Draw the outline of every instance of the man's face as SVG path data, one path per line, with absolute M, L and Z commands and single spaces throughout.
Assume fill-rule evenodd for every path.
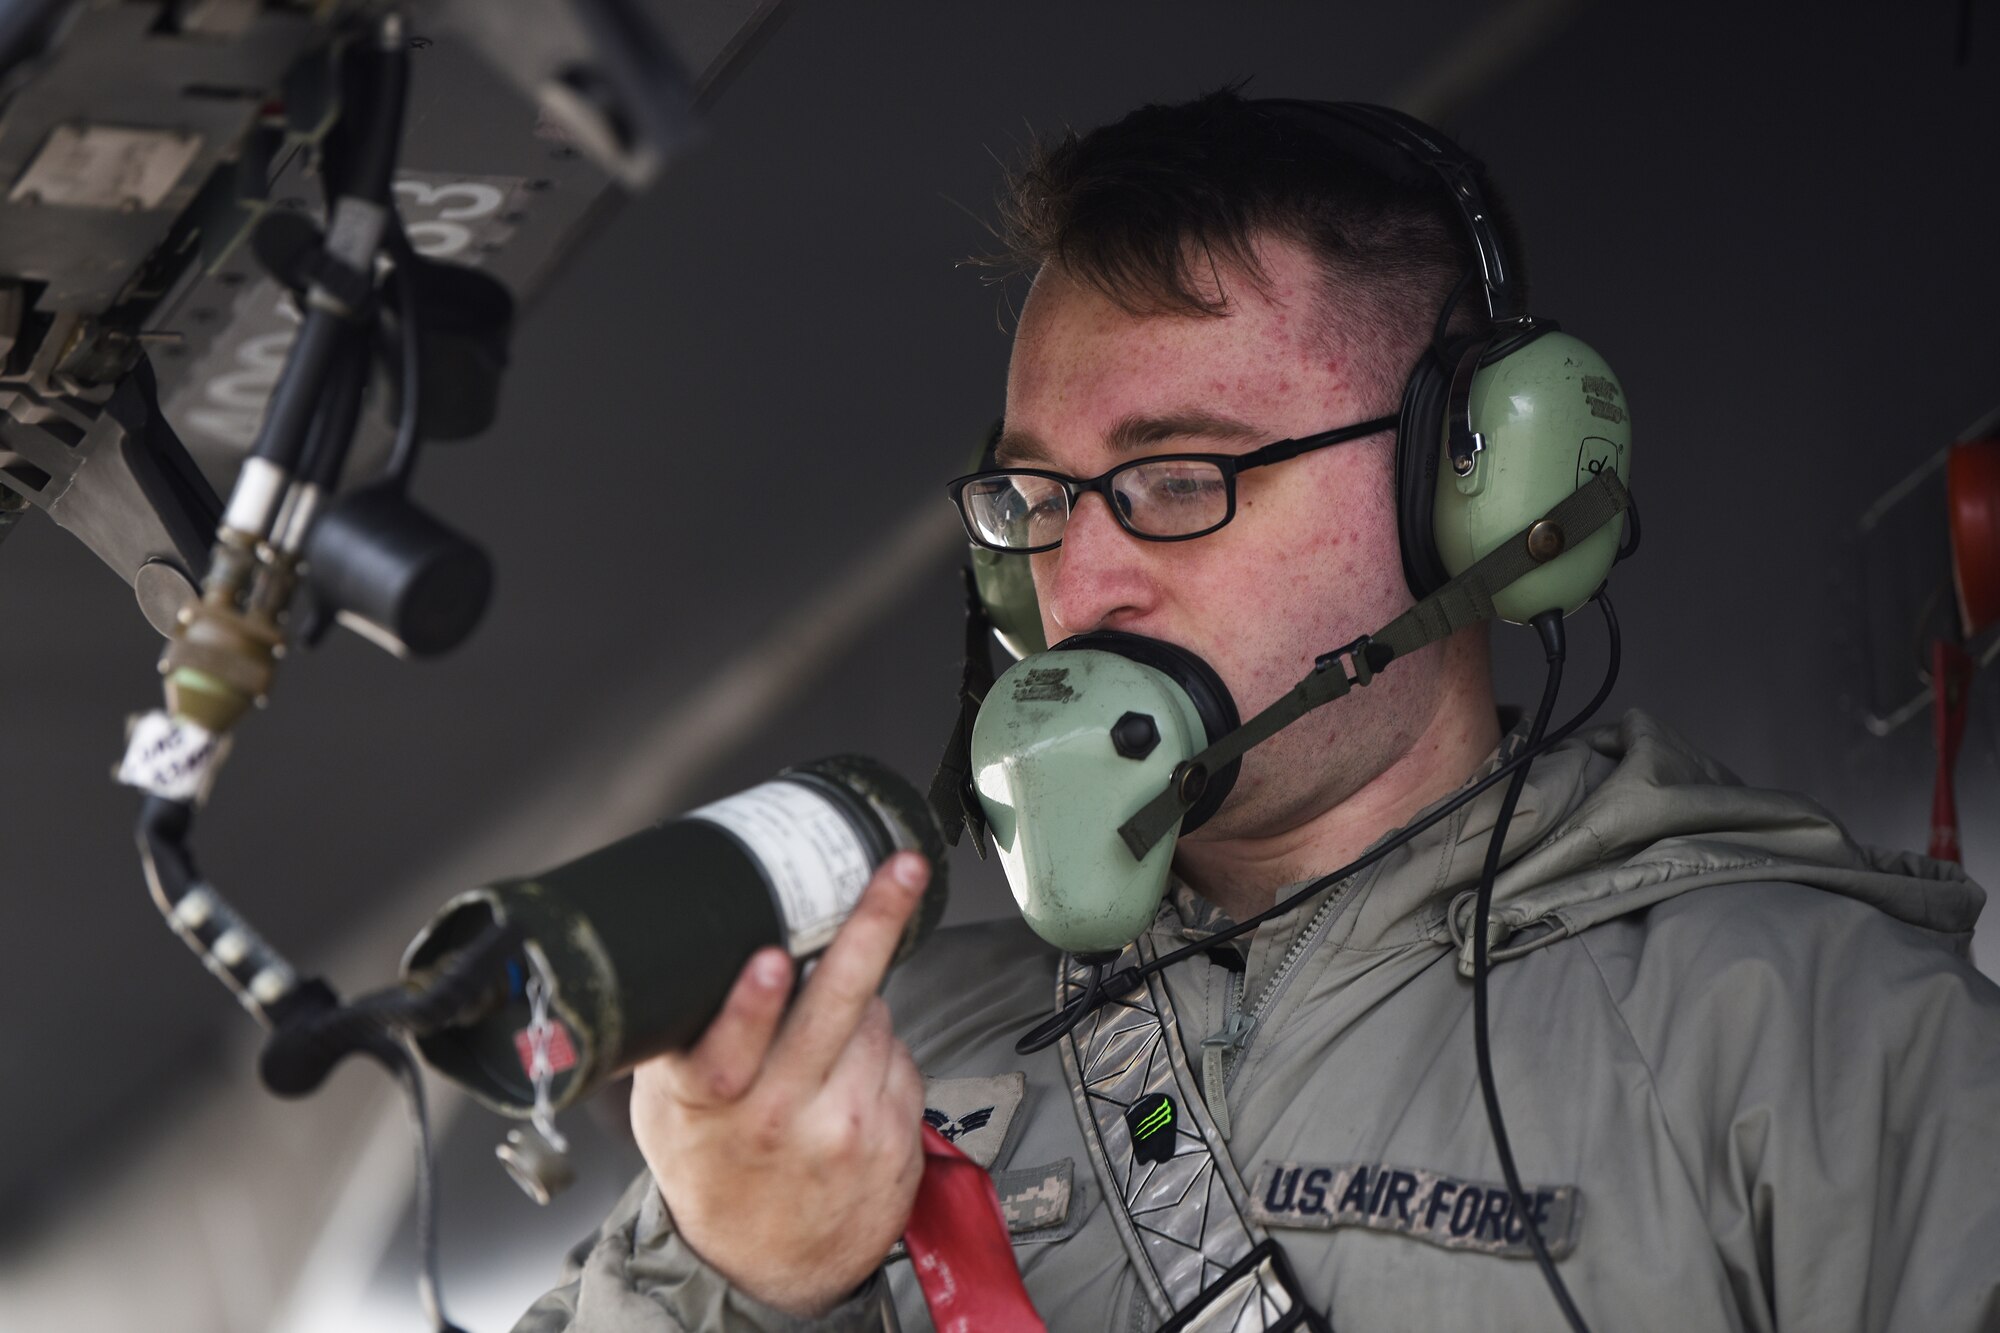
M 1323 653 L 1384 625 L 1411 602 L 1401 571 L 1392 489 L 1393 441 L 1388 432 L 1240 474 L 1235 518 L 1219 532 L 1186 542 L 1144 542 L 1121 530 L 1100 496 L 1083 496 L 1058 549 L 1031 557 L 1048 642 L 1095 629 L 1115 629 L 1166 640 L 1196 652 L 1218 670 L 1246 720 L 1291 688 Z M 1258 247 L 1267 280 L 1262 292 L 1241 275 L 1222 271 L 1232 307 L 1226 317 L 1132 316 L 1092 289 L 1050 268 L 1041 272 L 1021 317 L 1010 366 L 1001 462 L 1090 478 L 1136 455 L 1172 452 L 1245 453 L 1267 443 L 1361 421 L 1395 408 L 1356 369 L 1343 337 L 1327 337 L 1324 287 L 1307 252 L 1290 242 L 1270 238 Z M 1213 839 L 1276 836 L 1346 798 L 1394 762 L 1422 734 L 1436 707 L 1439 654 L 1425 651 L 1400 664 L 1368 687 L 1309 715 L 1247 754 L 1236 790 L 1220 814 L 1194 836 Z

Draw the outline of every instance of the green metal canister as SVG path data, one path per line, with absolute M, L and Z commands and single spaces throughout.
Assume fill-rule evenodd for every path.
M 635 834 L 540 874 L 474 889 L 449 901 L 406 951 L 404 983 L 418 987 L 495 922 L 516 927 L 523 941 L 505 963 L 506 978 L 457 1021 L 418 1040 L 428 1063 L 504 1115 L 527 1116 L 537 1104 L 530 1063 L 537 991 L 544 1004 L 543 1048 L 549 1068 L 547 1108 L 558 1111 L 641 1060 L 692 1045 L 712 1020 L 751 953 L 775 944 L 802 961 L 824 949 L 852 910 L 874 870 L 896 850 L 918 850 L 931 864 L 931 881 L 895 959 L 907 957 L 942 917 L 946 896 L 943 842 L 921 793 L 886 766 L 863 756 L 837 756 L 789 768 L 772 780 Z

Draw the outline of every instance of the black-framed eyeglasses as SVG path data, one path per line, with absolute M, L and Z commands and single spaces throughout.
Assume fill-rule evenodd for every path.
M 976 545 L 1009 553 L 1037 553 L 1057 548 L 1081 494 L 1099 493 L 1124 531 L 1142 540 L 1166 542 L 1187 540 L 1212 533 L 1228 523 L 1235 514 L 1236 476 L 1240 472 L 1395 428 L 1399 418 L 1391 415 L 1295 439 L 1282 440 L 1241 455 L 1189 453 L 1151 455 L 1130 460 L 1094 478 L 1083 480 L 1040 469 L 1012 468 L 978 472 L 952 480 L 947 488 L 970 538 Z

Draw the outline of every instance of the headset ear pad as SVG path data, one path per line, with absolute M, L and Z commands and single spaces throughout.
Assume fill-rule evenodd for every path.
M 998 552 L 969 545 L 970 561 L 976 591 L 996 639 L 1015 661 L 1047 647 L 1028 555 Z
M 1400 411 L 1396 448 L 1395 484 L 1401 557 L 1407 584 L 1414 598 L 1421 600 L 1449 580 L 1438 551 L 1433 528 L 1437 476 L 1445 440 L 1445 419 L 1453 373 L 1461 356 L 1474 352 L 1483 339 L 1468 337 L 1448 340 L 1441 351 L 1435 344 L 1426 347 L 1406 382 Z
M 1015 661 L 1047 648 L 1028 556 L 995 551 L 968 543 L 969 559 L 976 592 L 996 639 Z M 997 468 L 997 445 L 1004 431 L 1004 419 L 994 419 L 986 434 L 973 470 L 985 471 Z

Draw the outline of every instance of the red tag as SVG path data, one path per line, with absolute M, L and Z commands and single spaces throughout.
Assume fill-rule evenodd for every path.
M 548 1022 L 542 1030 L 545 1035 L 547 1057 L 551 1073 L 561 1073 L 575 1066 L 577 1059 L 567 1028 L 561 1022 Z M 532 1025 L 514 1033 L 514 1041 L 523 1070 L 532 1078 L 534 1073 L 534 1052 L 537 1029 Z
M 1021 1282 L 1000 1203 L 990 1175 L 925 1123 L 922 1128 L 925 1157 L 924 1171 L 904 1239 L 938 1333 L 1047 1333 Z

